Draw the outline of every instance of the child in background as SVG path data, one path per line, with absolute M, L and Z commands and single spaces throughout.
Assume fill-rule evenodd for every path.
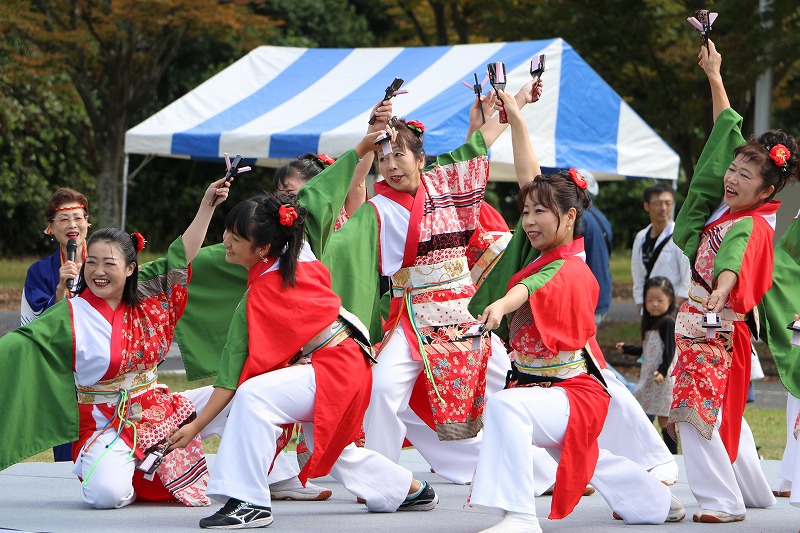
M 641 334 L 644 346 L 629 345 L 619 341 L 615 346 L 619 352 L 643 357 L 639 381 L 633 394 L 648 415 L 657 418 L 666 445 L 673 454 L 677 454 L 677 443 L 668 433 L 666 429 L 672 397 L 674 379 L 671 375 L 675 360 L 675 322 L 674 318 L 675 304 L 674 288 L 668 278 L 657 276 L 647 280 L 644 286 L 644 305 L 642 313 Z

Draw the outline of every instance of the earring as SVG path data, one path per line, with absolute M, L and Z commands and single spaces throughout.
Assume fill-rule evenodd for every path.
M 259 256 L 263 262 L 267 263 L 268 260 L 267 259 L 263 254 L 263 250 L 259 250 L 258 253 Z
M 87 228 L 89 228 L 93 226 L 91 225 L 93 224 L 89 223 L 87 224 Z

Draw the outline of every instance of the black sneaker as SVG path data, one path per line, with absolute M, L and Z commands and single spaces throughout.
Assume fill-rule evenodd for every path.
M 422 492 L 413 498 L 407 499 L 399 506 L 398 511 L 428 511 L 434 509 L 437 504 L 438 504 L 439 498 L 432 487 L 427 482 L 423 481 Z
M 233 498 L 229 498 L 227 502 L 221 509 L 211 516 L 200 520 L 199 524 L 201 528 L 214 529 L 237 529 L 260 528 L 269 526 L 273 521 L 273 517 L 271 513 L 271 508 L 258 506 Z

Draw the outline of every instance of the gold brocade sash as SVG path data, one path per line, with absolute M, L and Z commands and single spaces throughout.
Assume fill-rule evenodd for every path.
M 157 366 L 143 371 L 127 373 L 105 381 L 101 381 L 91 386 L 84 386 L 76 384 L 77 399 L 79 404 L 97 404 L 116 403 L 124 392 L 127 397 L 133 397 L 152 389 L 158 385 L 157 380 L 158 375 Z
M 416 294 L 434 291 L 447 290 L 472 284 L 466 256 L 438 263 L 413 266 L 399 269 L 392 277 L 392 289 L 394 297 L 402 297 L 405 292 L 410 291 Z

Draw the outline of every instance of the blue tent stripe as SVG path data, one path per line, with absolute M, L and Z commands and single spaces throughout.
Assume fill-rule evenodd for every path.
M 426 126 L 425 151 L 432 155 L 444 153 L 453 150 L 462 144 L 468 128 L 469 120 L 468 111 L 474 101 L 474 96 L 459 80 L 440 92 L 437 97 L 409 113 L 407 117 L 423 122 Z M 508 43 L 497 51 L 492 60 L 504 62 L 508 71 L 514 70 L 522 64 L 530 61 L 531 57 L 551 44 L 553 40 L 532 41 Z M 478 74 L 478 78 L 481 82 L 485 76 L 487 61 L 474 65 L 472 71 Z M 454 109 L 453 102 L 464 102 L 464 105 Z M 483 93 L 486 94 L 490 88 L 488 81 Z M 465 81 L 470 83 L 474 81 L 471 75 Z M 509 87 L 514 93 L 519 87 Z
M 566 42 L 563 48 L 558 112 L 556 128 L 556 165 L 563 168 L 576 167 L 589 167 L 597 171 L 617 173 L 618 152 L 617 147 L 620 108 L 621 102 L 620 98 L 578 55 Z
M 269 158 L 292 158 L 304 152 L 316 152 L 321 132 L 332 130 L 363 112 L 365 105 L 374 105 L 383 94 L 386 88 L 396 76 L 408 82 L 416 77 L 448 51 L 452 47 L 434 47 L 430 48 L 406 48 L 385 67 L 343 99 L 306 121 L 288 130 L 271 135 Z
M 251 95 L 189 130 L 177 133 L 173 136 L 171 153 L 177 155 L 206 156 L 210 154 L 218 154 L 221 132 L 230 131 L 242 126 L 263 115 L 286 102 L 296 94 L 298 87 L 303 87 L 311 72 L 319 74 L 331 70 L 351 53 L 353 49 L 309 49 L 271 81 Z

